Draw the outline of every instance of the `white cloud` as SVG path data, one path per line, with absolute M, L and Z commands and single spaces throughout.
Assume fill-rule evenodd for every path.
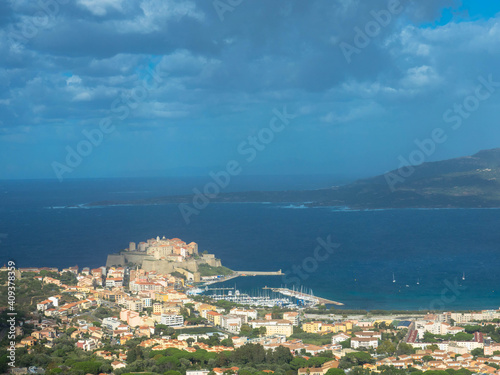
M 184 17 L 189 17 L 200 21 L 204 19 L 204 13 L 198 8 L 194 2 L 190 1 L 186 1 L 180 2 L 172 0 L 162 0 L 161 2 L 153 0 L 143 0 L 140 5 L 143 14 L 132 19 L 123 21 L 118 21 L 114 22 L 117 31 L 122 32 L 149 33 L 161 30 L 165 27 L 165 21 L 172 19 L 178 19 Z
M 337 111 L 332 111 L 321 117 L 320 116 L 320 121 L 325 123 L 332 124 L 339 124 L 346 123 L 359 120 L 367 119 L 371 117 L 379 115 L 385 112 L 381 106 L 375 102 L 371 101 L 371 102 L 359 104 L 357 103 L 350 104 L 350 108 L 343 108 Z
M 71 85 L 79 85 L 82 81 L 80 77 L 76 75 L 72 75 L 72 76 L 67 79 L 66 78 L 66 83 L 68 86 Z
M 84 91 L 74 96 L 73 101 L 79 102 L 80 101 L 87 101 L 91 100 L 91 95 L 88 91 Z
M 320 117 L 320 119 L 322 122 L 329 123 L 333 123 L 336 117 L 333 112 L 329 112 L 324 116 Z
M 439 76 L 433 68 L 424 64 L 423 66 L 415 67 L 408 69 L 406 76 L 402 80 L 403 86 L 410 87 L 417 87 L 429 86 L 438 84 L 441 80 Z
M 97 16 L 105 16 L 110 8 L 120 11 L 122 10 L 122 0 L 78 0 L 78 3 L 89 11 L 93 14 Z

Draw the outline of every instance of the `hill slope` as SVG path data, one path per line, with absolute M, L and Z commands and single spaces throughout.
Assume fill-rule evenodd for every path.
M 441 161 L 425 163 L 416 167 L 400 171 L 396 170 L 377 177 L 361 180 L 349 185 L 340 188 L 339 191 L 346 201 L 347 205 L 375 208 L 392 207 L 500 207 L 500 149 L 479 151 L 476 155 Z

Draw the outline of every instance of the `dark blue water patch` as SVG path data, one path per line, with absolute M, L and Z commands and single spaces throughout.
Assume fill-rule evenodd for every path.
M 204 186 L 212 180 L 207 171 L 207 176 L 189 177 L 136 178 L 66 179 L 60 182 L 56 179 L 36 180 L 0 180 L 0 209 L 8 207 L 24 208 L 43 207 L 56 207 L 81 204 L 90 202 L 110 200 L 122 201 L 160 197 L 164 196 L 194 194 L 192 190 L 196 188 L 202 191 Z M 251 176 L 241 175 L 232 177 L 228 186 L 221 190 L 225 192 L 240 191 L 269 191 L 317 189 L 346 183 L 350 180 L 329 175 L 311 175 L 306 178 L 291 175 L 283 176 Z
M 316 295 L 345 303 L 345 308 L 384 309 L 446 309 L 498 308 L 500 304 L 500 276 L 498 270 L 500 266 L 500 210 L 400 210 L 350 211 L 329 208 L 295 209 L 273 204 L 210 204 L 186 225 L 176 205 L 146 206 L 122 206 L 85 209 L 46 209 L 46 202 L 73 203 L 99 197 L 101 193 L 86 186 L 73 191 L 55 192 L 25 185 L 9 205 L 1 205 L 0 232 L 9 235 L 0 242 L 0 262 L 4 263 L 12 256 L 20 266 L 55 266 L 60 268 L 74 265 L 96 267 L 105 263 L 107 254 L 126 248 L 129 241 L 137 242 L 161 235 L 197 242 L 201 251 L 207 250 L 223 260 L 223 264 L 236 270 L 274 271 L 281 269 L 288 274 L 283 277 L 241 277 L 229 282 L 244 291 L 257 290 L 267 285 L 276 287 L 282 285 L 311 288 Z M 326 257 L 317 258 L 318 239 L 326 239 L 341 245 Z M 23 197 L 31 195 L 32 201 L 22 201 Z

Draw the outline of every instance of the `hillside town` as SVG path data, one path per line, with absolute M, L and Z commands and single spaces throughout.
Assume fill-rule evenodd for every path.
M 466 370 L 471 373 L 500 375 L 500 309 L 464 312 L 420 312 L 377 315 L 328 310 L 324 305 L 315 308 L 246 306 L 193 293 L 201 287 L 188 272 L 162 273 L 137 267 L 101 267 L 93 269 L 75 266 L 60 270 L 53 268 L 23 268 L 15 270 L 18 289 L 27 284 L 25 300 L 19 300 L 18 308 L 24 318 L 15 325 L 15 364 L 3 368 L 12 373 L 21 374 L 36 370 L 38 374 L 77 373 L 68 370 L 81 363 L 101 364 L 86 373 L 107 373 L 122 374 L 138 370 L 138 358 L 145 358 L 146 353 L 157 353 L 158 359 L 179 355 L 187 361 L 162 367 L 155 362 L 157 367 L 188 375 L 247 374 L 239 365 L 240 350 L 262 350 L 269 362 L 261 362 L 255 373 L 285 373 L 273 356 L 284 353 L 289 356 L 282 366 L 298 375 L 382 372 L 388 369 L 417 371 Z M 65 350 L 87 360 L 80 362 L 76 358 L 69 366 L 63 359 L 42 361 L 39 353 L 61 353 L 61 341 L 67 346 Z M 197 352 L 210 357 L 206 363 L 192 360 Z M 158 254 L 161 242 L 143 249 Z M 192 244 L 190 252 L 173 255 L 183 257 L 198 251 Z M 8 273 L 5 267 L 0 270 L 0 276 Z M 2 306 L 2 315 L 8 311 Z

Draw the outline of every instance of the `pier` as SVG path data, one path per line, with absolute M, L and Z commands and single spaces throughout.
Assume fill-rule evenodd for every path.
M 236 271 L 234 272 L 238 274 L 238 276 L 277 276 L 284 275 L 284 274 L 281 269 L 278 271 Z
M 217 283 L 223 282 L 242 276 L 279 276 L 284 275 L 284 274 L 281 269 L 277 271 L 234 271 L 234 273 L 230 275 L 216 279 L 204 282 L 203 285 L 208 286 L 206 285 L 211 285 Z
M 280 293 L 284 295 L 312 302 L 316 304 L 331 304 L 339 306 L 345 305 L 343 303 L 315 296 L 314 295 L 295 290 L 291 290 L 287 288 L 271 288 L 266 286 L 262 289 L 268 289 L 274 292 Z

